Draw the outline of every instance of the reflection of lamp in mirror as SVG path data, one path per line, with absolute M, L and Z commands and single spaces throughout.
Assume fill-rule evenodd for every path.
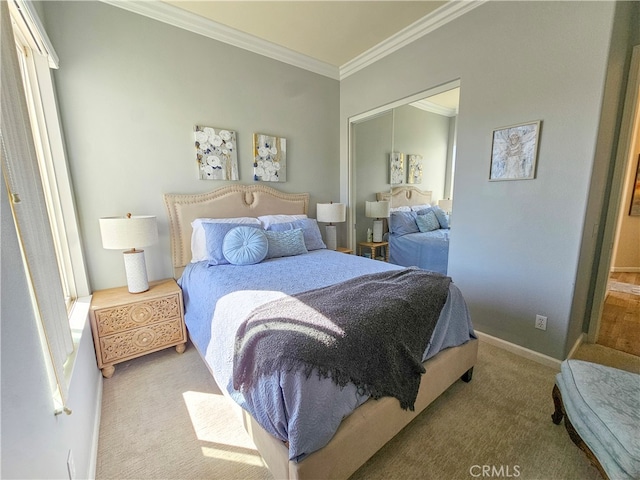
M 346 206 L 341 203 L 330 203 L 328 204 L 317 204 L 317 220 L 321 222 L 326 222 L 326 240 L 327 248 L 331 250 L 337 250 L 337 241 L 336 226 L 332 224 L 346 221 Z
M 445 213 L 450 214 L 452 210 L 452 200 L 450 199 L 443 199 L 438 201 L 438 205 Z
M 107 249 L 128 250 L 124 252 L 124 258 L 128 289 L 129 293 L 140 293 L 149 289 L 144 252 L 144 250 L 136 250 L 136 248 L 148 246 L 157 243 L 158 239 L 156 216 L 133 216 L 128 213 L 126 217 L 107 217 L 99 219 L 103 248 Z
M 382 218 L 388 218 L 390 214 L 390 203 L 387 201 L 370 202 L 366 200 L 365 207 L 365 216 L 369 218 L 375 218 L 373 225 L 373 242 L 382 242 L 383 228 L 383 223 Z

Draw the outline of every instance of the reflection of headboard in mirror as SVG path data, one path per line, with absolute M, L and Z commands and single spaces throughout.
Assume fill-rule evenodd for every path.
M 378 201 L 390 201 L 390 208 L 405 206 L 422 205 L 431 203 L 432 193 L 431 191 L 424 191 L 412 186 L 400 186 L 398 187 L 393 187 L 390 192 L 378 192 L 376 195 Z
M 234 184 L 222 187 L 209 193 L 199 194 L 165 194 L 164 197 L 169 217 L 170 237 L 174 275 L 177 279 L 191 259 L 191 239 L 192 231 L 191 222 L 197 218 L 218 218 L 255 217 L 272 214 L 308 214 L 309 193 L 293 194 L 285 193 L 263 185 L 238 185 Z

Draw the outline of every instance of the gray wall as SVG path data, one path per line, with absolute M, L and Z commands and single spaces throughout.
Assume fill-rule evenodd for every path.
M 451 239 L 449 272 L 466 297 L 476 329 L 555 358 L 562 358 L 580 333 L 584 316 L 574 304 L 574 295 L 584 301 L 588 285 L 577 283 L 579 261 L 588 267 L 585 274 L 589 279 L 595 242 L 582 253 L 583 232 L 598 227 L 599 214 L 586 216 L 608 64 L 609 44 L 616 4 L 607 2 L 489 2 L 341 81 L 341 124 L 346 125 L 350 117 L 460 78 L 461 85 L 455 177 L 455 235 Z M 542 119 L 537 179 L 525 181 L 488 182 L 492 130 L 496 127 Z M 347 134 L 341 134 L 342 169 L 341 186 L 344 196 L 347 183 Z M 544 332 L 533 328 L 536 313 L 548 316 L 548 328 Z M 601 144 L 605 169 L 611 160 L 611 140 Z M 621 27 L 630 29 L 628 16 Z M 404 71 L 412 75 L 397 76 Z
M 311 192 L 311 215 L 315 215 L 315 203 L 339 200 L 339 149 L 338 142 L 339 82 L 99 2 L 44 2 L 45 26 L 60 59 L 60 69 L 55 72 L 55 78 L 91 284 L 94 290 L 126 284 L 121 252 L 102 249 L 98 223 L 99 217 L 131 213 L 157 215 L 160 238 L 159 244 L 145 248 L 149 279 L 172 277 L 167 220 L 162 194 L 205 192 L 223 186 L 224 182 L 198 180 L 193 135 L 194 124 L 231 129 L 238 133 L 240 183 L 253 183 L 252 156 L 252 136 L 254 132 L 277 135 L 287 138 L 287 182 L 267 184 L 285 192 Z
M 405 172 L 408 172 L 408 154 L 414 154 L 423 155 L 423 173 L 422 182 L 413 185 L 419 188 L 433 192 L 433 201 L 443 198 L 449 139 L 449 117 L 425 111 L 409 105 L 405 105 L 395 109 L 394 129 L 394 149 L 405 154 Z

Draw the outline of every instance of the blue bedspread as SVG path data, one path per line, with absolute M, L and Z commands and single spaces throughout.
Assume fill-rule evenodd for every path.
M 390 263 L 407 267 L 412 266 L 416 266 L 426 270 L 433 271 L 447 275 L 449 243 L 449 229 L 439 229 L 434 231 L 413 233 L 399 236 L 391 233 L 388 237 L 390 253 L 389 259 Z
M 211 369 L 220 388 L 242 407 L 251 413 L 262 426 L 275 437 L 288 442 L 290 459 L 298 460 L 327 444 L 335 433 L 341 421 L 369 397 L 359 394 L 353 384 L 341 388 L 329 379 L 321 379 L 314 375 L 308 378 L 298 372 L 281 372 L 276 375 L 261 378 L 251 391 L 243 394 L 233 389 L 232 376 L 235 334 L 239 325 L 254 308 L 267 302 L 288 295 L 337 283 L 363 274 L 401 268 L 395 265 L 322 249 L 298 256 L 272 259 L 250 266 L 221 265 L 209 267 L 205 261 L 188 265 L 179 281 L 183 291 L 185 306 L 185 318 L 190 337 Z M 474 337 L 473 330 L 466 305 L 459 290 L 451 283 L 448 298 L 430 342 L 425 349 L 424 360 L 445 348 L 462 344 Z

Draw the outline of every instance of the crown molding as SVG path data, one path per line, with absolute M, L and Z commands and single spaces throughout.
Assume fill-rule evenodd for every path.
M 213 39 L 246 50 L 334 79 L 339 81 L 339 69 L 335 66 L 251 35 L 194 14 L 158 0 L 100 0 L 104 3 L 166 23 Z
M 410 103 L 410 105 L 423 110 L 440 115 L 451 117 L 455 116 L 459 113 L 456 108 L 451 108 L 436 104 L 425 99 L 416 102 Z
M 490 0 L 453 0 L 417 21 L 340 67 L 335 66 L 238 30 L 205 18 L 158 0 L 99 0 L 104 3 L 166 23 L 263 56 L 337 80 L 341 80 L 353 74 L 477 7 Z
M 340 67 L 339 72 L 339 79 L 341 80 L 370 65 L 427 34 L 448 23 L 483 4 L 489 0 L 452 0 L 444 5 L 375 46 Z

